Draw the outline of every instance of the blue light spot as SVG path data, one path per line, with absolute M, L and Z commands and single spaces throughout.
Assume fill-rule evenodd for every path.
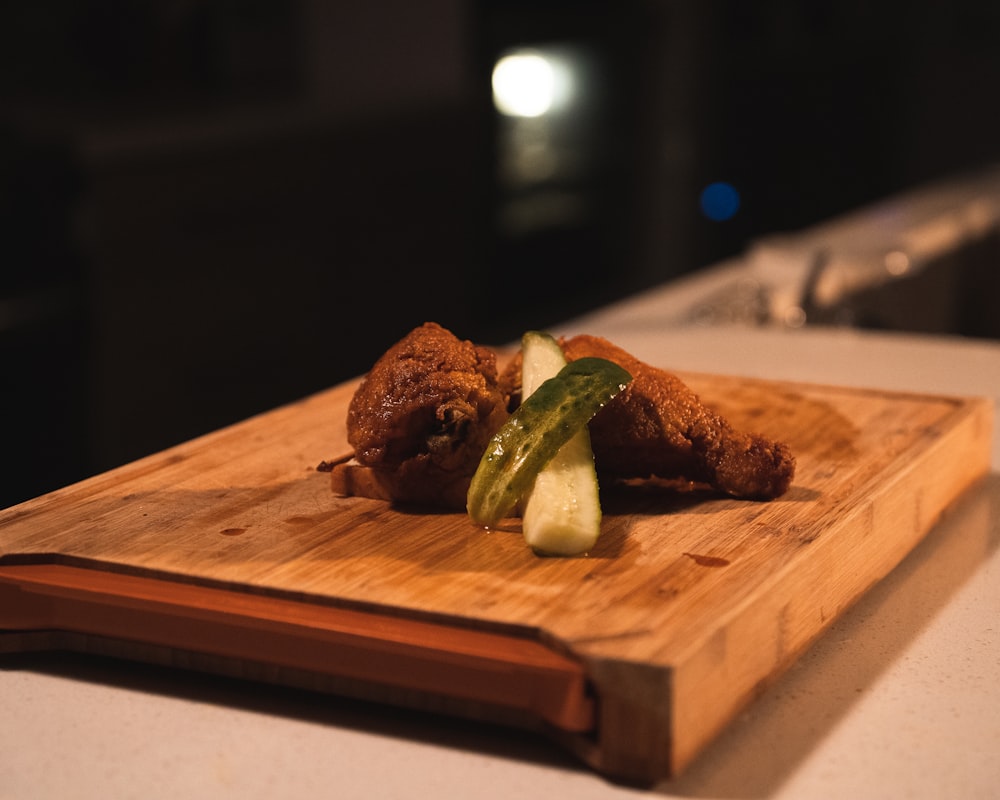
M 738 192 L 731 184 L 724 182 L 714 182 L 705 187 L 702 191 L 700 197 L 700 205 L 705 216 L 714 221 L 724 221 L 732 218 L 738 211 L 740 204 L 740 197 Z

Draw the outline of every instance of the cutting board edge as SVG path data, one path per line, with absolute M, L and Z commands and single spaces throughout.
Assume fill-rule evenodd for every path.
M 882 563 L 871 536 L 857 535 L 863 546 L 851 550 L 854 561 L 863 567 L 856 573 L 841 563 L 842 578 L 854 580 L 835 601 L 833 611 L 824 611 L 822 602 L 806 610 L 825 615 L 820 624 L 803 625 L 791 618 L 792 593 L 788 587 L 773 613 L 749 599 L 734 609 L 726 625 L 741 621 L 746 644 L 761 633 L 761 625 L 774 618 L 778 627 L 769 638 L 777 643 L 772 660 L 733 680 L 685 689 L 685 683 L 708 672 L 719 645 L 719 633 L 733 633 L 723 625 L 708 632 L 674 660 L 660 663 L 635 662 L 575 651 L 583 659 L 600 700 L 596 743 L 586 740 L 577 744 L 580 755 L 598 770 L 646 783 L 678 776 L 696 759 L 740 711 L 782 676 L 838 620 L 874 586 L 886 578 L 936 526 L 949 508 L 990 474 L 993 403 L 989 398 L 943 398 L 954 403 L 947 437 L 929 436 L 900 457 L 908 456 L 908 469 L 876 487 L 869 500 L 838 521 L 835 530 L 847 530 L 860 521 L 886 526 L 885 518 L 897 518 L 899 544 Z M 919 467 L 927 460 L 937 460 L 945 454 L 966 464 L 929 504 L 917 502 L 904 511 L 898 506 L 904 496 L 897 484 L 909 485 L 921 478 Z M 781 585 L 805 563 L 815 570 L 815 552 L 804 548 L 769 578 L 762 590 Z M 726 697 L 725 687 L 738 687 L 731 695 L 729 706 L 713 717 L 702 707 L 687 709 L 684 704 L 705 696 Z M 744 658 L 727 659 L 745 666 L 755 661 L 749 651 Z M 828 536 L 823 546 L 835 552 L 835 536 Z M 636 730 L 647 738 L 636 745 Z

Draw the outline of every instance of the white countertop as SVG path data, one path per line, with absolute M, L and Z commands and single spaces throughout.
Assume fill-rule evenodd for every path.
M 535 735 L 323 696 L 81 656 L 32 654 L 0 659 L 0 798 L 171 798 L 428 797 L 497 798 L 558 796 L 578 799 L 644 796 L 742 798 L 996 798 L 1000 794 L 1000 447 L 1000 429 L 993 438 L 993 474 L 962 498 L 899 567 L 858 602 L 774 685 L 732 724 L 681 778 L 644 791 L 610 784 Z M 700 327 L 683 324 L 691 299 L 732 275 L 724 265 L 713 274 L 657 290 L 564 327 L 604 335 L 644 359 L 683 370 L 950 394 L 987 395 L 1000 405 L 1000 343 L 822 329 L 778 330 L 735 327 Z

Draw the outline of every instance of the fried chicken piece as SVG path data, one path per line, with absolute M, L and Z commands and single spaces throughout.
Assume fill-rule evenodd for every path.
M 727 420 L 705 407 L 694 392 L 674 374 L 651 366 L 601 337 L 581 335 L 559 341 L 568 361 L 595 355 L 617 363 L 633 375 L 632 383 L 593 418 L 589 425 L 596 466 L 603 480 L 650 479 L 684 480 L 708 485 L 736 497 L 748 499 L 773 499 L 788 490 L 795 469 L 795 458 L 784 444 L 753 434 L 736 431 Z M 501 376 L 501 383 L 514 404 L 519 403 L 521 359 L 516 356 Z
M 588 335 L 579 335 L 560 342 L 568 361 L 588 356 L 598 356 L 617 363 L 633 375 L 631 384 L 595 416 L 589 425 L 596 466 L 601 474 L 615 479 L 636 478 L 680 478 L 709 485 L 736 497 L 750 499 L 771 499 L 781 495 L 788 489 L 794 474 L 795 460 L 787 446 L 755 434 L 736 431 L 729 422 L 703 405 L 696 394 L 672 373 L 649 365 L 602 338 Z
M 467 489 L 488 441 L 507 418 L 507 398 L 499 389 L 495 352 L 459 339 L 438 324 L 429 322 L 415 329 L 384 353 L 364 378 L 349 405 L 347 423 L 349 443 L 354 447 L 356 462 L 369 469 L 374 480 L 393 500 L 454 508 L 465 508 Z
M 348 441 L 354 448 L 354 465 L 337 465 L 337 474 L 348 483 L 356 477 L 365 494 L 398 501 L 458 509 L 465 506 L 467 490 L 486 445 L 520 400 L 520 354 L 498 376 L 495 352 L 462 340 L 435 323 L 424 323 L 384 353 L 360 384 L 348 408 Z M 729 422 L 703 405 L 695 393 L 673 374 L 650 366 L 602 338 L 582 335 L 559 341 L 568 360 L 595 355 L 615 362 L 633 374 L 632 383 L 589 422 L 596 466 L 603 479 L 681 479 L 710 486 L 741 499 L 771 499 L 786 492 L 794 475 L 795 459 L 785 444 L 735 430 Z

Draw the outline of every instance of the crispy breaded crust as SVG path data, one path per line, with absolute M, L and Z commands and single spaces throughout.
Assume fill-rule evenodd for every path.
M 751 499 L 772 499 L 786 492 L 794 475 L 795 459 L 787 446 L 758 435 L 735 430 L 729 422 L 703 405 L 696 394 L 673 373 L 649 365 L 599 336 L 579 335 L 560 342 L 568 360 L 589 356 L 602 357 L 617 363 L 632 374 L 633 382 L 593 418 L 589 424 L 596 465 L 602 477 L 621 478 L 680 478 L 709 485 L 736 497 Z
M 363 380 L 350 403 L 347 422 L 349 443 L 354 447 L 356 462 L 372 470 L 375 483 L 397 501 L 464 508 L 468 485 L 491 436 L 507 418 L 506 399 L 498 387 L 495 352 L 459 339 L 436 323 L 428 322 L 412 331 L 383 354 Z

